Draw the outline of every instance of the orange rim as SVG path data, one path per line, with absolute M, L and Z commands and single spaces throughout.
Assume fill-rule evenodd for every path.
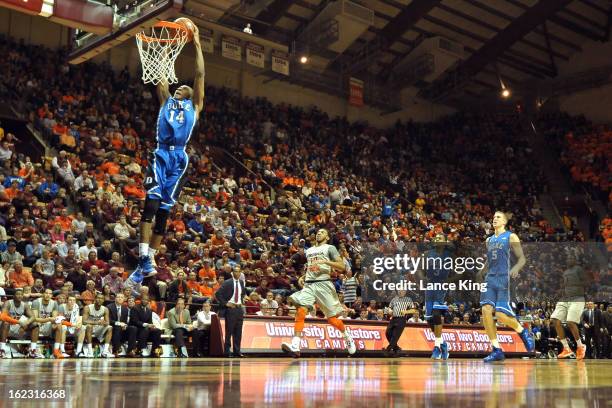
M 188 40 L 191 39 L 191 34 L 187 28 L 180 24 L 174 22 L 166 21 L 159 21 L 151 28 L 163 28 L 163 27 L 177 31 L 184 32 Z M 142 41 L 147 42 L 172 43 L 178 42 L 180 38 L 167 39 L 163 39 L 151 37 L 146 35 L 143 30 L 143 32 L 137 33 L 136 37 Z

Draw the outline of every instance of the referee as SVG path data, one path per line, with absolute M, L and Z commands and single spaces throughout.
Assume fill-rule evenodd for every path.
M 390 312 L 392 313 L 392 317 L 388 325 L 386 332 L 386 337 L 389 344 L 385 350 L 385 355 L 388 356 L 391 354 L 397 356 L 401 350 L 397 344 L 402 334 L 407 322 L 406 317 L 413 305 L 412 299 L 406 296 L 406 290 L 398 290 L 396 296 L 391 301 L 389 305 Z

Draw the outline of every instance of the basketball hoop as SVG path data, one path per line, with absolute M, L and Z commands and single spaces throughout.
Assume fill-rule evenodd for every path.
M 174 64 L 176 59 L 184 46 L 191 38 L 191 33 L 185 26 L 174 22 L 164 21 L 160 21 L 151 28 L 150 34 L 146 34 L 145 31 L 136 34 L 136 39 L 143 70 L 142 79 L 145 83 L 152 83 L 156 85 L 163 80 L 167 80 L 169 84 L 177 83 L 178 80 L 175 74 Z

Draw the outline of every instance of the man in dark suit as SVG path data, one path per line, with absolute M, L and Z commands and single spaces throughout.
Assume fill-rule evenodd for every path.
M 112 330 L 112 337 L 111 342 L 114 351 L 116 355 L 119 351 L 123 342 L 128 341 L 127 357 L 135 357 L 134 346 L 135 348 L 137 330 L 135 326 L 130 326 L 129 323 L 131 312 L 130 308 L 123 304 L 125 299 L 124 293 L 118 293 L 115 298 L 115 302 L 108 306 L 109 312 L 109 319 Z
M 599 334 L 602 327 L 602 311 L 595 307 L 594 302 L 588 302 L 587 307 L 582 314 L 581 321 L 585 330 L 585 337 L 587 349 L 587 355 L 590 358 L 597 358 L 599 351 Z M 591 346 L 591 340 L 593 344 Z
M 137 332 L 138 346 L 140 353 L 147 348 L 148 341 L 152 342 L 151 352 L 149 357 L 159 357 L 161 354 L 160 343 L 161 345 L 161 330 L 154 326 L 152 316 L 153 312 L 150 307 L 148 295 L 143 295 L 140 304 L 131 309 L 131 316 L 130 325 L 136 327 Z
M 234 268 L 232 272 L 232 279 L 227 279 L 217 291 L 216 296 L 220 306 L 220 316 L 225 318 L 225 354 L 230 357 L 243 357 L 240 350 L 244 314 L 243 303 L 243 298 L 246 295 L 244 283 L 240 280 L 241 272 L 240 268 Z M 233 339 L 233 355 L 230 355 L 230 347 Z

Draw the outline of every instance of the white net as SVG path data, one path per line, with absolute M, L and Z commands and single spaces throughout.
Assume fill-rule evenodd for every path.
M 144 31 L 136 35 L 136 39 L 142 65 L 142 79 L 145 83 L 152 83 L 156 85 L 164 79 L 170 84 L 178 82 L 175 72 L 174 64 L 176 59 L 184 46 L 189 40 L 189 33 L 187 29 L 181 25 L 170 22 L 160 22 L 150 29 L 151 33 L 146 35 Z

